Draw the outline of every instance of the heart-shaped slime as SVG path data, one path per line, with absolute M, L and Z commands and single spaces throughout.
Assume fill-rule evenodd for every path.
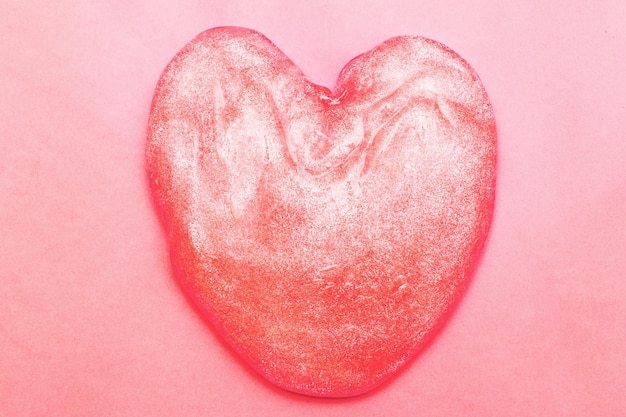
M 416 354 L 462 292 L 487 235 L 493 208 L 495 179 L 496 139 L 495 123 L 489 100 L 475 72 L 462 58 L 438 42 L 418 37 L 396 37 L 353 59 L 340 73 L 334 92 L 307 81 L 300 70 L 263 35 L 245 28 L 223 27 L 201 33 L 174 57 L 159 79 L 149 123 L 147 159 L 152 190 L 168 233 L 172 260 L 183 288 L 234 350 L 269 381 L 288 390 L 313 396 L 340 397 L 362 394 L 380 384 Z

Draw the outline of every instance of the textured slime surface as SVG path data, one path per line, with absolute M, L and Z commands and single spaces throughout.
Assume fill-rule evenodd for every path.
M 205 31 L 179 52 L 165 70 L 157 86 L 150 119 L 147 158 L 152 190 L 169 234 L 172 258 L 183 286 L 220 333 L 247 362 L 270 381 L 288 390 L 315 396 L 338 397 L 361 394 L 380 384 L 415 354 L 461 294 L 487 234 L 493 207 L 495 176 L 495 124 L 489 100 L 475 72 L 456 53 L 433 41 L 417 37 L 396 37 L 351 61 L 342 71 L 334 91 L 308 82 L 299 69 L 263 35 L 247 29 L 229 27 Z

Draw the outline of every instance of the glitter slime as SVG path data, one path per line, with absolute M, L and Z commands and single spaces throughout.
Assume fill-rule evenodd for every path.
M 263 35 L 245 28 L 225 27 L 208 30 L 195 38 L 175 56 L 158 81 L 149 123 L 147 159 L 152 191 L 168 234 L 172 260 L 181 285 L 224 339 L 262 376 L 284 389 L 312 396 L 345 397 L 367 392 L 391 376 L 420 350 L 463 291 L 488 232 L 494 201 L 496 138 L 494 117 L 485 91 L 473 69 L 455 53 L 439 43 L 419 37 L 397 37 L 350 61 L 340 74 L 334 91 L 311 83 L 293 63 Z

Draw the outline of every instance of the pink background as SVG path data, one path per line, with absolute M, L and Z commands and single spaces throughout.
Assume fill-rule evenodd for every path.
M 202 416 L 225 415 L 258 416 L 447 416 L 626 415 L 626 184 L 626 2 L 621 0 L 552 2 L 541 0 L 511 2 L 382 0 L 297 2 L 289 1 L 131 1 L 55 2 L 6 0 L 0 3 L 0 398 L 1 416 Z M 429 348 L 392 381 L 369 395 L 347 400 L 310 399 L 275 389 L 245 367 L 200 319 L 172 280 L 166 243 L 150 199 L 144 171 L 145 134 L 150 101 L 159 74 L 176 51 L 202 30 L 225 24 L 251 27 L 267 35 L 314 80 L 329 87 L 347 60 L 394 35 L 410 34 L 431 37 L 455 49 L 477 69 L 492 99 L 499 129 L 499 160 L 496 211 L 488 245 L 467 295 L 449 322 Z

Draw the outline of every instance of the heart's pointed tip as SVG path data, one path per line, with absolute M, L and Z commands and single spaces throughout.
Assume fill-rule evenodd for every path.
M 391 380 L 393 373 L 390 374 L 383 378 L 366 378 L 359 381 L 352 381 L 348 384 L 342 385 L 338 384 L 330 379 L 323 381 L 314 382 L 308 381 L 298 381 L 291 383 L 286 383 L 285 379 L 279 378 L 260 372 L 259 373 L 264 379 L 281 389 L 288 392 L 312 398 L 330 399 L 339 400 L 366 396 L 371 393 L 375 392 Z

